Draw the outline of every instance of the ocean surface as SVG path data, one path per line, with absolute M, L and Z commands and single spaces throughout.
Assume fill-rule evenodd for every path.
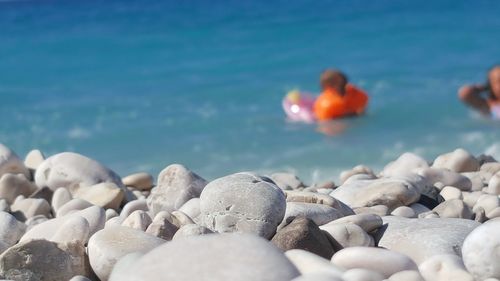
M 47 156 L 64 151 L 74 151 L 98 160 L 122 175 L 139 171 L 148 171 L 155 175 L 170 163 L 181 163 L 209 180 L 237 171 L 252 170 L 261 173 L 288 171 L 296 173 L 308 184 L 338 178 L 340 171 L 364 163 L 377 171 L 404 151 L 412 151 L 430 160 L 440 154 L 462 146 L 475 154 L 486 152 L 500 158 L 500 122 L 484 119 L 469 110 L 457 100 L 457 89 L 465 83 L 484 82 L 488 68 L 500 61 L 500 1 L 487 0 L 469 1 L 377 1 L 355 0 L 321 1 L 145 1 L 3 1 L 0 5 L 0 142 L 13 149 L 22 157 L 33 148 L 41 149 Z M 368 92 L 371 98 L 367 115 L 335 122 L 323 133 L 314 125 L 287 122 L 281 107 L 281 101 L 286 92 L 296 88 L 314 93 L 319 93 L 319 75 L 326 67 L 336 67 L 346 72 L 352 82 Z

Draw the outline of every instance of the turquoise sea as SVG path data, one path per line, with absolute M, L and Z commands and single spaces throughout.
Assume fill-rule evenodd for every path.
M 48 155 L 64 151 L 74 151 L 96 159 L 123 175 L 138 171 L 148 171 L 155 175 L 168 164 L 181 162 L 208 180 L 241 170 L 295 172 L 308 183 L 337 178 L 340 171 L 362 163 L 378 169 L 405 151 L 415 152 L 431 160 L 437 155 L 461 146 L 476 154 L 487 152 L 500 157 L 500 122 L 483 119 L 468 110 L 456 98 L 457 89 L 464 83 L 485 81 L 487 68 L 500 61 L 500 1 L 487 0 L 469 1 L 384 1 L 348 0 L 324 1 L 146 1 L 50 1 L 0 1 L 0 141 L 24 156 L 31 148 L 38 148 Z M 352 82 L 368 92 L 371 100 L 367 114 L 361 118 L 341 120 L 332 124 L 333 136 L 320 133 L 315 125 L 289 123 L 285 120 L 280 101 L 287 91 L 296 88 L 317 93 L 319 73 L 329 66 L 345 71 Z

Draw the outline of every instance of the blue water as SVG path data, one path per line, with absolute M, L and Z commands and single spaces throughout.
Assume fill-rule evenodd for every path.
M 169 163 L 182 163 L 208 179 L 243 170 L 253 170 L 265 173 L 282 170 L 295 172 L 308 183 L 337 178 L 339 171 L 362 163 L 378 169 L 404 151 L 416 152 L 432 161 L 436 155 L 461 146 L 477 154 L 487 151 L 500 157 L 500 124 L 479 117 L 460 104 L 455 93 L 463 83 L 484 81 L 488 67 L 500 61 L 500 1 L 371 1 L 359 0 L 339 1 L 187 1 L 87 1 L 0 1 L 0 141 L 24 156 L 31 148 L 38 148 L 48 155 L 64 151 L 75 151 L 99 160 L 122 175 L 143 170 L 156 174 Z M 367 91 L 371 98 L 369 109 L 365 117 L 343 120 L 333 124 L 334 130 L 344 129 L 333 136 L 324 135 L 313 125 L 286 123 L 280 102 L 287 90 L 297 88 L 319 93 L 318 76 L 326 67 L 337 67 L 347 73 L 351 81 Z

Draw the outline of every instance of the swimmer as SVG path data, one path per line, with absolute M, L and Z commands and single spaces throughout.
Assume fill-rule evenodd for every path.
M 487 82 L 483 84 L 464 85 L 459 90 L 458 95 L 460 99 L 467 105 L 478 111 L 485 116 L 490 116 L 496 119 L 500 119 L 500 64 L 492 68 L 488 73 Z
M 314 104 L 314 111 L 316 119 L 320 121 L 323 121 L 346 116 L 360 115 L 364 113 L 368 102 L 368 96 L 361 90 L 360 90 L 349 83 L 347 78 L 341 71 L 328 69 L 321 74 L 320 81 L 322 92 L 320 96 L 316 100 Z

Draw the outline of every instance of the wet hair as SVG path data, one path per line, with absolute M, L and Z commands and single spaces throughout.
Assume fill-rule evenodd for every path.
M 320 83 L 323 88 L 334 85 L 339 81 L 339 78 L 344 84 L 348 84 L 348 80 L 347 76 L 340 71 L 335 69 L 327 69 L 321 74 L 320 79 Z
M 494 98 L 494 95 L 491 88 L 490 74 L 494 69 L 499 68 L 500 68 L 500 64 L 496 64 L 494 65 L 488 69 L 487 75 L 487 79 L 485 85 L 486 85 L 486 89 L 488 92 L 490 96 L 490 98 Z

